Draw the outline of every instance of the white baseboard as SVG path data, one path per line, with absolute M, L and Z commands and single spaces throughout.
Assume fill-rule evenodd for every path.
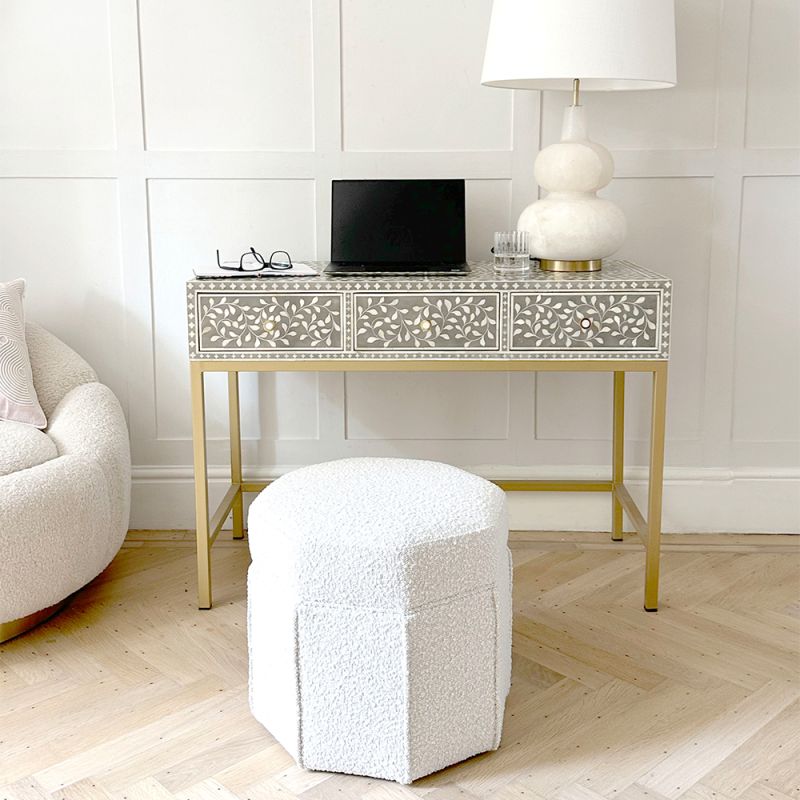
M 667 468 L 665 474 L 663 528 L 665 532 L 686 533 L 726 532 L 735 533 L 800 533 L 800 469 L 765 469 Z M 192 471 L 189 466 L 170 467 L 133 467 L 133 499 L 130 527 L 137 529 L 190 529 L 194 527 L 194 505 Z M 556 530 L 571 531 L 608 530 L 610 526 L 609 497 L 605 494 L 518 492 L 509 495 L 511 527 L 517 530 Z M 483 466 L 471 470 L 490 479 L 529 479 L 558 477 L 565 479 L 606 479 L 606 472 L 593 468 L 503 468 Z M 645 470 L 634 468 L 626 472 L 626 480 L 641 510 L 646 511 Z M 218 502 L 226 488 L 226 471 L 222 468 L 210 468 L 209 473 L 209 491 L 212 503 Z M 249 470 L 245 476 L 252 480 L 265 480 L 277 477 L 290 469 L 277 467 L 270 470 Z

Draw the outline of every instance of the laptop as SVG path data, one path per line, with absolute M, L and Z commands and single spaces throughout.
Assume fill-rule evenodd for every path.
M 465 215 L 465 184 L 463 179 L 427 179 L 423 180 L 333 180 L 332 187 L 331 263 L 325 268 L 328 274 L 435 272 L 466 272 Z

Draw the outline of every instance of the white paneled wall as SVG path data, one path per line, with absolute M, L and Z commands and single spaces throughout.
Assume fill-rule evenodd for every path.
M 417 152 L 508 151 L 512 149 L 512 106 L 510 94 L 479 86 L 479 76 L 491 2 L 487 0 L 432 0 L 409 3 L 356 0 L 341 0 L 342 123 L 343 147 L 346 151 L 392 152 Z
M 287 249 L 298 259 L 329 256 L 330 179 L 340 177 L 464 177 L 467 181 L 468 256 L 485 258 L 493 230 L 507 228 L 536 193 L 531 167 L 538 148 L 557 140 L 566 94 L 513 93 L 479 86 L 490 0 L 74 0 L 0 0 L 0 279 L 28 278 L 28 315 L 48 326 L 87 357 L 119 395 L 129 417 L 135 466 L 133 526 L 192 527 L 192 494 L 184 282 L 195 264 L 213 262 L 215 247 L 230 255 L 250 246 Z M 787 531 L 800 529 L 800 62 L 800 5 L 794 0 L 678 0 L 679 87 L 669 91 L 585 95 L 594 137 L 613 149 L 618 175 L 605 194 L 624 207 L 631 231 L 620 255 L 670 275 L 675 283 L 665 527 L 671 530 Z M 415 455 L 458 463 L 492 476 L 593 475 L 607 471 L 610 446 L 610 378 L 604 375 L 446 374 L 307 374 L 245 375 L 242 394 L 246 462 L 253 475 L 270 475 L 296 465 L 352 454 Z M 531 528 L 603 528 L 610 520 L 605 497 L 514 497 L 514 523 Z M 649 386 L 634 375 L 630 380 L 628 462 L 636 479 L 646 458 Z M 221 476 L 227 455 L 224 381 L 213 375 L 208 383 L 211 474 Z
M 310 2 L 264 2 L 260 0 L 201 2 L 194 0 L 139 0 L 139 17 L 146 144 L 150 151 L 314 151 L 312 67 L 312 15 Z
M 0 39 L 2 46 L 0 77 L 0 145 L 3 149 L 40 150 L 115 150 L 114 102 L 111 67 L 111 42 L 109 38 L 108 15 L 105 0 L 76 0 L 70 3 L 60 3 L 49 0 L 4 0 L 0 5 Z

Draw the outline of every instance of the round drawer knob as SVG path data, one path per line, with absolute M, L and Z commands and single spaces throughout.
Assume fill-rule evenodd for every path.
M 272 331 L 275 327 L 275 322 L 272 320 L 267 320 L 264 324 L 263 328 L 267 331 Z
M 588 318 L 585 317 L 580 320 L 580 327 L 584 330 L 589 330 L 592 325 L 592 321 Z
M 420 329 L 426 331 L 430 329 L 431 328 L 431 324 L 430 320 L 424 319 L 420 322 Z

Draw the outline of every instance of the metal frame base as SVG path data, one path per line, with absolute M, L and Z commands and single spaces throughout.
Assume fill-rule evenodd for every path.
M 613 373 L 612 479 L 591 481 L 527 480 L 499 480 L 493 482 L 506 491 L 608 492 L 611 496 L 611 540 L 622 541 L 623 513 L 629 518 L 645 549 L 644 609 L 652 612 L 658 609 L 667 380 L 668 364 L 666 360 L 641 360 L 487 361 L 339 361 L 201 360 L 190 360 L 195 482 L 198 583 L 198 605 L 201 610 L 212 607 L 211 570 L 211 548 L 228 517 L 233 516 L 233 537 L 241 539 L 244 535 L 242 506 L 244 493 L 260 493 L 270 481 L 243 481 L 242 472 L 238 371 L 270 372 L 335 370 L 340 371 L 575 371 Z M 643 372 L 652 374 L 652 395 L 647 517 L 641 512 L 624 483 L 625 372 Z M 220 505 L 209 515 L 205 417 L 204 376 L 205 372 L 228 372 L 231 481 Z
M 45 622 L 67 606 L 73 597 L 71 595 L 60 602 L 35 612 L 27 616 L 6 622 L 0 624 L 0 644 L 18 636 Z

